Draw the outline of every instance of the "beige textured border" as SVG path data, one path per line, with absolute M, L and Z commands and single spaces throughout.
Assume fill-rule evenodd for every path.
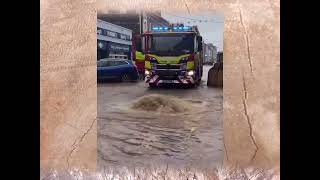
M 73 166 L 94 169 L 96 162 L 96 71 L 96 32 L 96 13 L 112 7 L 152 9 L 163 9 L 177 11 L 184 10 L 185 2 L 189 6 L 191 13 L 202 10 L 223 11 L 225 16 L 224 39 L 224 121 L 225 167 L 236 164 L 245 167 L 250 166 L 268 168 L 279 168 L 279 123 L 279 76 L 280 62 L 279 55 L 280 27 L 279 0 L 175 0 L 96 0 L 63 0 L 41 0 L 40 20 L 41 66 L 40 70 L 41 84 L 40 90 L 41 94 L 40 102 L 41 114 L 41 167 L 67 168 Z

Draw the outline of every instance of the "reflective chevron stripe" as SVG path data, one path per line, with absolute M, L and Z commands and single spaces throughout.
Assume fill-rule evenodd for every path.
M 159 76 L 157 75 L 151 75 L 148 79 L 147 77 L 145 82 L 148 83 L 153 83 L 158 80 L 159 82 Z
M 151 75 L 151 76 L 146 78 L 145 82 L 148 83 L 154 83 L 158 85 L 159 84 L 163 83 L 164 81 L 160 79 L 161 78 L 157 75 Z M 194 84 L 194 79 L 192 77 L 189 79 L 185 79 L 181 77 L 180 78 L 179 76 L 177 80 L 173 80 L 172 83 L 179 84 Z

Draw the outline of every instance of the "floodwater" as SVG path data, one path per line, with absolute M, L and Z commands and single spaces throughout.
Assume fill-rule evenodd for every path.
M 193 166 L 200 168 L 213 167 L 220 166 L 223 161 L 223 128 L 222 124 L 223 104 L 223 92 L 222 88 L 212 88 L 206 86 L 207 73 L 211 66 L 205 66 L 201 85 L 196 88 L 187 89 L 171 87 L 153 89 L 149 89 L 147 84 L 143 82 L 133 83 L 102 83 L 98 84 L 98 122 L 97 127 L 98 131 L 98 167 L 123 166 L 148 166 L 151 164 L 167 164 L 178 167 Z

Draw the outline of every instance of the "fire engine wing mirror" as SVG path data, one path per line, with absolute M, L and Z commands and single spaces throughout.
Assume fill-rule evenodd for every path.
M 203 47 L 202 37 L 200 36 L 197 37 L 198 47 L 198 51 L 202 51 Z
M 143 55 L 144 50 L 143 46 L 143 42 L 142 42 L 143 40 L 143 36 L 141 35 L 135 35 L 134 37 L 134 41 L 133 41 L 135 44 L 135 50 L 141 52 Z
M 202 48 L 202 43 L 199 43 L 198 47 L 198 51 L 202 51 L 203 47 Z

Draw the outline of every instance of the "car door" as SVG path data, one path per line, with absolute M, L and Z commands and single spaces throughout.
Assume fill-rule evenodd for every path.
M 118 77 L 117 68 L 117 62 L 115 61 L 109 61 L 108 67 L 106 69 L 106 73 L 108 77 L 112 78 L 116 78 Z
M 110 61 L 110 64 L 108 68 L 108 75 L 113 78 L 119 78 L 119 77 L 121 74 L 121 67 L 119 67 L 119 62 L 117 61 Z
M 120 74 L 129 73 L 130 71 L 130 69 L 129 64 L 125 61 L 118 61 L 118 67 L 117 65 L 118 71 Z
M 105 79 L 113 79 L 118 77 L 117 63 L 116 61 L 108 60 L 105 64 L 104 63 L 102 67 L 100 67 L 100 76 L 104 78 Z

